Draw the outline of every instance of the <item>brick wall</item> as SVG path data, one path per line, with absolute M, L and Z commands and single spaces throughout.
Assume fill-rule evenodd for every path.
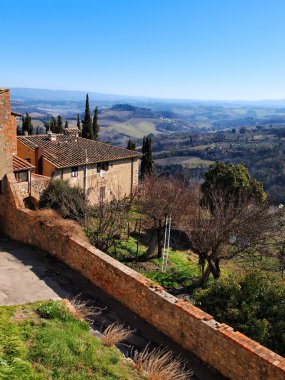
M 178 299 L 167 293 L 164 289 L 138 273 L 118 262 L 89 244 L 77 238 L 63 233 L 57 225 L 36 220 L 32 211 L 21 208 L 21 204 L 13 176 L 8 175 L 8 200 L 9 206 L 5 210 L 5 232 L 12 238 L 38 247 L 52 254 L 72 268 L 80 273 L 91 282 L 119 301 L 186 349 L 192 351 L 195 355 L 227 377 L 236 380 L 244 379 L 249 380 L 285 380 L 285 359 L 267 349 L 226 325 L 218 323 L 209 315 L 188 302 Z

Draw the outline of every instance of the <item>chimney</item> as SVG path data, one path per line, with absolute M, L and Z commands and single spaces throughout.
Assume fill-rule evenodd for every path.
M 41 147 L 37 146 L 35 149 L 35 159 L 36 173 L 38 174 L 42 174 L 42 170 L 43 170 L 42 166 L 43 156 L 44 149 Z
M 52 131 L 48 131 L 48 139 L 52 142 L 56 142 L 57 139 L 57 135 L 56 134 L 51 132 Z

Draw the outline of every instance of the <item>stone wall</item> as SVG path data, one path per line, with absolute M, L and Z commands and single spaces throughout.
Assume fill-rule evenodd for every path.
M 163 288 L 131 269 L 125 266 L 77 237 L 62 232 L 55 222 L 48 222 L 38 221 L 33 212 L 22 208 L 14 181 L 13 176 L 8 175 L 8 201 L 9 205 L 6 209 L 4 230 L 12 238 L 40 248 L 48 252 L 81 274 L 91 282 L 122 303 L 176 342 L 227 377 L 236 380 L 244 379 L 249 380 L 285 380 L 285 359 L 267 349 L 226 325 L 217 322 L 209 315 L 188 302 L 176 298 L 166 292 Z
M 0 148 L 0 180 L 4 177 L 7 172 L 12 171 L 12 153 L 16 153 L 16 119 L 11 115 L 10 100 L 10 93 L 8 89 L 0 89 Z

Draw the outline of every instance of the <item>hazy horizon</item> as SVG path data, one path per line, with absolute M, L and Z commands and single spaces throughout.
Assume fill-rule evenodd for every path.
M 11 91 L 16 90 L 33 90 L 38 91 L 57 92 L 78 93 L 82 93 L 83 95 L 90 94 L 98 95 L 119 97 L 126 98 L 135 98 L 139 99 L 140 98 L 145 99 L 167 101 L 174 101 L 205 102 L 239 102 L 253 103 L 258 102 L 274 102 L 285 101 L 285 96 L 282 98 L 271 98 L 263 99 L 265 98 L 255 99 L 224 99 L 190 98 L 176 98 L 160 97 L 140 95 L 126 94 L 121 94 L 112 92 L 108 93 L 101 92 L 85 89 L 66 89 L 62 88 L 54 89 L 50 88 L 28 87 L 14 87 L 0 86 L 0 88 L 9 88 Z

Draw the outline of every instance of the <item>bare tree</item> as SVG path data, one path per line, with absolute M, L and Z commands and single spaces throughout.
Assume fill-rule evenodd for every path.
M 230 199 L 223 196 L 223 192 L 213 188 L 210 195 L 210 201 L 211 207 L 200 207 L 201 201 L 198 191 L 194 192 L 195 197 L 192 197 L 192 201 L 196 205 L 194 214 L 184 226 L 184 230 L 189 238 L 192 249 L 199 255 L 199 261 L 202 268 L 202 273 L 197 285 L 202 286 L 206 284 L 210 274 L 216 279 L 220 277 L 221 272 L 220 265 L 221 260 L 227 260 L 242 255 L 247 255 L 262 254 L 265 248 L 269 249 L 270 236 L 275 234 L 277 227 L 277 219 L 278 213 L 271 211 L 266 203 L 258 203 L 249 198 L 244 195 Z
M 192 206 L 191 201 L 191 193 L 186 185 L 176 179 L 170 179 L 163 176 L 159 177 L 153 175 L 145 178 L 139 190 L 138 202 L 140 210 L 144 217 L 145 225 L 154 230 L 148 249 L 145 254 L 146 259 L 153 256 L 157 247 L 157 256 L 159 259 L 162 255 L 163 239 L 163 229 L 164 229 L 167 216 L 171 216 L 173 225 L 175 227 L 182 223 L 182 222 L 185 217 L 190 215 L 190 210 Z
M 120 238 L 127 225 L 130 205 L 130 199 L 118 199 L 114 198 L 110 201 L 102 201 L 96 206 L 92 207 L 92 216 L 89 220 L 88 225 L 86 229 L 87 234 L 93 244 L 100 249 L 107 252 L 110 247 L 115 246 L 116 239 Z

